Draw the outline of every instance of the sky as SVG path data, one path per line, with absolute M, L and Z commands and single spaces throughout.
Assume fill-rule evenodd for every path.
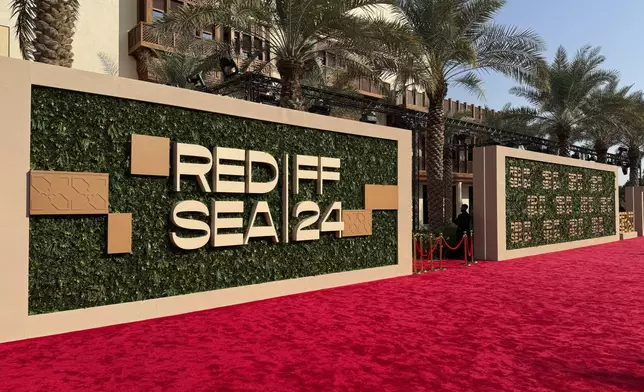
M 601 47 L 601 52 L 606 58 L 604 68 L 619 71 L 621 83 L 625 85 L 633 85 L 634 90 L 644 89 L 644 53 L 642 49 L 644 41 L 644 25 L 641 20 L 644 13 L 644 0 L 508 0 L 506 5 L 495 18 L 496 23 L 532 29 L 538 33 L 546 43 L 546 58 L 550 63 L 559 46 L 564 46 L 571 57 L 581 47 L 588 44 Z M 518 84 L 502 75 L 494 74 L 483 74 L 485 98 L 481 99 L 458 87 L 451 87 L 447 96 L 453 99 L 488 107 L 496 110 L 501 109 L 507 102 L 513 105 L 525 105 L 525 101 L 510 94 L 507 90 Z M 619 182 L 622 186 L 629 177 L 619 172 Z M 616 146 L 609 151 L 614 152 Z
M 506 5 L 494 20 L 498 23 L 533 29 L 545 40 L 547 47 L 546 56 L 550 63 L 559 45 L 563 45 L 572 56 L 577 49 L 587 44 L 602 47 L 602 54 L 606 57 L 605 68 L 619 70 L 622 83 L 627 85 L 634 84 L 634 89 L 644 89 L 644 53 L 642 49 L 644 41 L 644 25 L 641 20 L 644 13 L 644 0 L 508 0 Z M 501 75 L 486 74 L 481 76 L 485 82 L 485 99 L 477 98 L 459 87 L 451 87 L 447 96 L 453 99 L 497 109 L 509 102 L 515 105 L 525 104 L 522 100 L 509 94 L 508 90 L 517 84 L 511 80 Z

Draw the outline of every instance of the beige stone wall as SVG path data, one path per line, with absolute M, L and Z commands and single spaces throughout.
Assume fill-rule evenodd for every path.
M 80 11 L 75 33 L 73 47 L 74 59 L 73 68 L 100 73 L 105 73 L 104 68 L 99 57 L 99 53 L 103 53 L 117 64 L 120 77 L 137 78 L 135 60 L 128 53 L 127 32 L 135 26 L 137 17 L 136 0 L 80 0 Z M 10 57 L 17 58 L 22 58 L 18 42 L 15 38 L 15 19 L 11 19 L 10 0 L 0 0 L 0 25 L 8 26 L 10 30 L 10 41 L 9 45 Z M 2 43 L 0 43 L 0 55 L 2 52 Z M 0 31 L 0 41 L 3 35 Z
M 15 37 L 14 22 L 16 20 L 11 18 L 10 4 L 10 0 L 0 0 L 0 25 L 6 27 L 5 30 L 8 36 L 8 57 L 21 58 L 19 50 L 18 42 Z M 3 45 L 7 42 L 2 32 L 0 32 L 0 40 L 3 40 L 0 44 L 0 56 L 5 56 L 3 49 Z
M 473 175 L 474 203 L 473 215 L 475 232 L 474 249 L 476 258 L 484 260 L 504 260 L 571 249 L 610 242 L 619 241 L 619 224 L 618 167 L 604 164 L 510 148 L 499 146 L 489 146 L 474 149 Z M 512 157 L 522 159 L 608 171 L 615 173 L 615 235 L 584 240 L 511 250 L 506 250 L 506 224 L 505 167 L 506 157 Z
M 8 26 L 4 26 L 0 25 L 0 56 L 3 56 L 7 57 L 9 56 L 10 44 L 10 30 Z
M 219 96 L 128 79 L 0 57 L 0 75 L 12 74 L 12 78 L 0 78 L 0 114 L 1 128 L 5 130 L 0 148 L 0 176 L 3 180 L 3 186 L 12 191 L 0 193 L 0 212 L 2 219 L 0 226 L 0 326 L 0 342 L 16 340 L 177 314 L 268 298 L 411 274 L 412 197 L 411 192 L 411 133 L 403 130 L 280 108 Z M 28 316 L 29 230 L 29 219 L 27 211 L 28 189 L 28 174 L 30 170 L 30 133 L 31 85 L 37 85 L 142 101 L 234 116 L 335 132 L 397 141 L 398 197 L 397 201 L 398 265 L 274 282 L 178 296 L 32 316 Z

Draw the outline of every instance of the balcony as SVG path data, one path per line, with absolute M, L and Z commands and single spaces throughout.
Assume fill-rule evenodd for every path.
M 351 86 L 356 89 L 362 95 L 380 99 L 385 98 L 388 93 L 390 89 L 390 84 L 382 81 L 376 81 L 365 78 L 360 78 L 353 81 Z
M 128 53 L 131 55 L 136 52 L 140 48 L 147 48 L 157 50 L 167 50 L 176 46 L 177 38 L 176 34 L 169 35 L 159 34 L 157 29 L 153 25 L 142 22 L 139 22 L 135 27 L 128 32 Z
M 379 99 L 383 99 L 389 94 L 390 88 L 390 84 L 383 81 L 376 81 L 366 78 L 359 78 L 349 83 L 349 87 L 364 96 Z M 331 85 L 346 71 L 345 68 L 334 66 L 323 65 L 322 69 L 325 75 L 327 85 Z

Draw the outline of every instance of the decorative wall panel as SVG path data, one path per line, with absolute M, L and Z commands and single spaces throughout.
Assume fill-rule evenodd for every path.
M 506 201 L 507 249 L 517 249 L 615 235 L 615 176 L 613 172 L 551 163 L 506 157 Z
M 30 215 L 86 215 L 107 214 L 108 208 L 109 175 L 98 173 L 68 172 L 46 171 L 30 171 L 30 196 L 29 211 Z

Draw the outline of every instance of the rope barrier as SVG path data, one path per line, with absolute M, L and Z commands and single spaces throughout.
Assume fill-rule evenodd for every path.
M 461 239 L 461 240 L 458 245 L 457 245 L 453 248 L 445 241 L 443 237 L 441 237 L 445 243 L 445 246 L 449 249 L 453 251 L 456 251 L 462 245 L 465 238 L 465 234 Z
M 414 244 L 413 248 L 414 252 L 413 268 L 413 272 L 425 272 L 425 261 L 429 261 L 429 271 L 439 270 L 443 270 L 443 246 L 452 251 L 456 251 L 463 246 L 464 254 L 463 253 L 464 263 L 460 265 L 468 266 L 476 262 L 473 255 L 473 232 L 470 231 L 469 236 L 465 232 L 458 245 L 451 247 L 441 232 L 437 238 L 430 234 L 429 236 L 420 233 L 414 234 Z M 434 269 L 434 261 L 439 261 L 438 269 Z M 434 254 L 438 249 L 438 260 L 434 260 Z M 427 249 L 425 253 L 424 249 L 424 240 L 427 240 Z

